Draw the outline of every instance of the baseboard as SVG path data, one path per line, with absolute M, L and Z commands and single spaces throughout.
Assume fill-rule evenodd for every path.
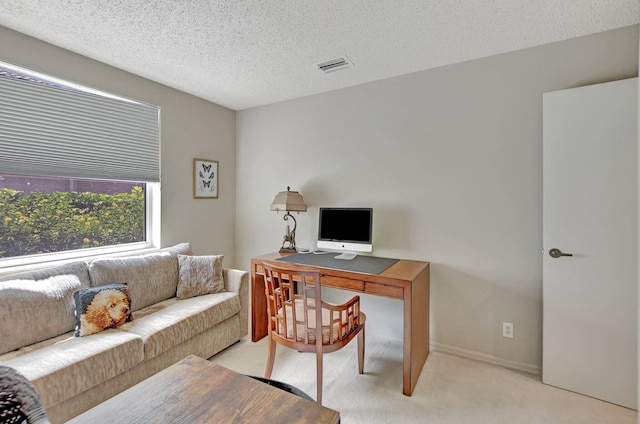
M 526 373 L 537 375 L 541 375 L 541 366 L 513 361 L 507 360 L 490 355 L 478 352 L 455 347 L 435 342 L 431 342 L 430 347 L 432 351 L 448 354 L 474 360 Z

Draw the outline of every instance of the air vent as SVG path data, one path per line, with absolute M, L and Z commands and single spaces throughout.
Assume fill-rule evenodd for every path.
M 346 55 L 343 57 L 341 57 L 320 63 L 317 65 L 319 70 L 325 72 L 323 73 L 328 73 L 340 70 L 350 68 L 353 64 Z

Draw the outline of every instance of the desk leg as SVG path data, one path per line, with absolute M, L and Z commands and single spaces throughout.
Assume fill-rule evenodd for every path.
M 408 396 L 411 396 L 429 353 L 429 267 L 426 267 L 424 271 L 413 281 L 410 288 L 405 289 L 404 298 L 404 322 L 403 363 L 403 393 Z
M 263 338 L 268 334 L 267 321 L 267 305 L 264 284 L 264 275 L 255 273 L 255 264 L 252 271 L 251 288 L 251 314 L 252 324 L 251 333 L 252 341 L 255 342 Z

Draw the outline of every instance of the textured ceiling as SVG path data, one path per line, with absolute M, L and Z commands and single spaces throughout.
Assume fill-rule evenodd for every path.
M 640 0 L 223 0 L 0 0 L 0 24 L 83 55 L 237 110 L 346 87 L 435 67 L 567 39 L 640 23 Z M 326 74 L 318 70 L 315 64 L 345 55 L 355 64 L 352 68 Z

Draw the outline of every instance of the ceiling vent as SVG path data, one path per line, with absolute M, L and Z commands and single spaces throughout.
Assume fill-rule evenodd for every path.
M 346 55 L 343 57 L 341 57 L 327 61 L 317 64 L 319 70 L 325 72 L 323 73 L 328 73 L 340 70 L 350 68 L 353 64 Z

